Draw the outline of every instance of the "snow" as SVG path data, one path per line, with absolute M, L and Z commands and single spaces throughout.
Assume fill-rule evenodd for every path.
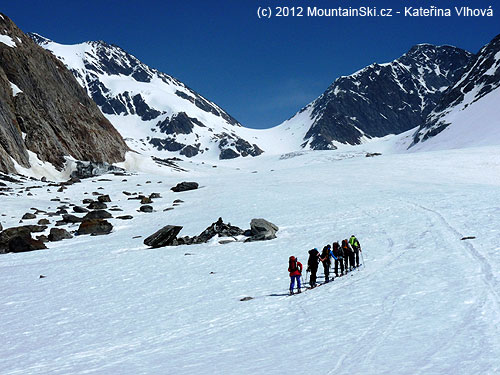
M 441 150 L 458 148 L 473 147 L 492 145 L 500 145 L 500 108 L 497 103 L 500 103 L 500 87 L 492 91 L 477 101 L 473 101 L 480 90 L 482 86 L 479 86 L 467 93 L 462 103 L 454 107 L 439 120 L 439 123 L 446 123 L 450 125 L 437 135 L 423 142 L 420 142 L 411 148 L 410 151 L 418 151 Z
M 0 43 L 2 43 L 10 47 L 16 47 L 16 45 L 12 38 L 9 36 L 8 35 L 4 35 L 0 34 Z
M 9 82 L 11 86 L 12 92 L 14 97 L 18 95 L 18 94 L 24 92 L 18 88 L 14 83 L 10 82 Z
M 276 155 L 225 161 L 214 167 L 193 163 L 189 173 L 178 175 L 139 174 L 125 177 L 105 176 L 113 181 L 88 180 L 68 187 L 62 194 L 38 181 L 25 183 L 39 186 L 30 198 L 23 189 L 13 196 L 2 196 L 2 206 L 7 216 L 0 216 L 3 227 L 18 225 L 19 217 L 33 207 L 53 210 L 62 203 L 49 201 L 55 196 L 77 203 L 94 191 L 110 194 L 113 203 L 135 218 L 129 221 L 111 220 L 115 231 L 104 237 L 83 236 L 48 244 L 49 250 L 0 256 L 0 287 L 2 354 L 0 361 L 0 374 L 22 374 L 288 374 L 291 364 L 314 374 L 494 374 L 500 369 L 500 310 L 499 301 L 500 231 L 498 227 L 500 175 L 500 146 L 367 157 L 358 150 L 306 151 L 282 160 Z M 362 244 L 365 267 L 326 285 L 293 297 L 286 297 L 289 279 L 286 269 L 288 256 L 295 255 L 305 264 L 307 251 L 355 233 Z M 220 244 L 216 241 L 201 245 L 149 249 L 141 243 L 145 237 L 166 224 L 184 225 L 181 235 L 196 235 L 219 217 L 245 229 L 253 217 L 263 217 L 280 226 L 277 239 L 265 242 Z M 163 198 L 156 200 L 152 214 L 137 213 L 138 201 L 128 200 L 123 191 L 160 192 Z M 183 180 L 200 182 L 199 190 L 173 194 L 168 188 Z M 171 211 L 163 212 L 176 198 L 185 202 Z M 476 236 L 474 240 L 460 241 L 462 236 Z M 247 295 L 255 299 L 241 303 L 240 299 Z M 138 170 L 147 161 L 136 159 Z
M 53 165 L 48 162 L 41 161 L 35 153 L 31 151 L 27 150 L 29 158 L 30 168 L 26 168 L 17 163 L 13 158 L 11 158 L 17 172 L 22 175 L 39 179 L 45 177 L 50 180 L 55 181 L 64 181 L 69 179 L 70 174 L 72 170 L 72 164 L 71 159 L 67 157 L 68 162 L 66 163 L 66 167 L 61 171 L 57 170 Z M 26 136 L 24 132 L 22 135 L 24 141 Z

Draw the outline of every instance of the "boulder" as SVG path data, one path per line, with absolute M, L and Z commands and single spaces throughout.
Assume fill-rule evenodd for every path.
M 142 197 L 141 200 L 141 204 L 143 205 L 147 204 L 151 204 L 152 203 L 152 199 L 149 197 Z
M 171 190 L 175 192 L 180 192 L 185 191 L 198 189 L 199 185 L 198 183 L 194 182 L 182 182 L 171 188 L 170 190 Z
M 98 201 L 102 203 L 107 203 L 111 202 L 111 200 L 109 196 L 110 195 L 102 195 L 98 197 Z
M 151 247 L 156 248 L 167 246 L 177 245 L 176 238 L 177 234 L 181 231 L 183 227 L 181 226 L 167 225 L 148 237 L 144 240 L 144 244 Z
M 161 194 L 159 193 L 154 193 L 154 192 L 150 194 L 149 198 L 152 199 L 156 199 L 161 198 Z
M 79 206 L 74 206 L 73 209 L 74 212 L 79 213 L 86 213 L 90 211 L 86 208 Z
M 83 217 L 83 220 L 99 219 L 103 219 L 112 218 L 112 215 L 108 212 L 104 210 L 96 210 L 88 213 Z
M 36 219 L 36 215 L 32 213 L 26 213 L 22 216 L 22 220 Z
M 46 247 L 42 241 L 31 238 L 31 232 L 28 227 L 24 226 L 25 227 L 15 227 L 6 229 L 0 233 L 0 253 L 15 252 L 24 252 L 43 249 L 46 249 Z
M 62 221 L 66 223 L 78 223 L 82 222 L 83 219 L 74 215 L 68 214 L 64 214 L 63 213 L 61 222 Z
M 55 241 L 59 241 L 65 239 L 70 239 L 74 237 L 69 233 L 69 232 L 64 229 L 58 228 L 51 228 L 50 233 L 48 237 L 48 240 L 53 242 Z
M 47 229 L 47 225 L 26 225 L 22 227 L 29 229 L 28 230 L 31 232 L 42 232 L 46 230 Z
M 38 221 L 38 225 L 49 225 L 50 223 L 51 222 L 47 219 L 43 218 Z
M 149 205 L 142 205 L 139 210 L 142 212 L 149 213 L 153 212 L 153 207 Z
M 252 236 L 244 242 L 267 240 L 270 240 L 276 238 L 276 233 L 279 229 L 277 226 L 264 219 L 252 219 L 250 224 L 251 228 L 251 232 Z
M 96 210 L 100 210 L 108 208 L 106 207 L 108 206 L 104 203 L 99 201 L 94 201 L 88 205 L 87 208 L 89 209 Z
M 106 220 L 100 219 L 89 219 L 85 220 L 81 223 L 77 232 L 80 235 L 84 234 L 99 235 L 109 234 L 113 228 L 112 224 Z
M 0 222 L 0 233 L 3 229 L 2 225 Z
M 116 217 L 117 219 L 124 220 L 128 220 L 133 219 L 133 216 L 129 215 L 122 215 L 124 216 L 120 216 Z

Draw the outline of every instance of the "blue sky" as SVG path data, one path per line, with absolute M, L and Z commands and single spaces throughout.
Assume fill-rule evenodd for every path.
M 449 44 L 475 52 L 500 32 L 500 6 L 496 7 L 493 1 L 437 0 L 382 0 L 378 1 L 346 0 L 228 0 L 224 1 L 194 0 L 130 1 L 126 0 L 74 1 L 16 1 L 2 2 L 0 10 L 14 20 L 23 31 L 37 32 L 60 43 L 71 44 L 89 40 L 101 40 L 118 45 L 147 64 L 179 79 L 196 91 L 218 104 L 246 126 L 260 128 L 274 126 L 290 117 L 303 106 L 317 97 L 340 75 L 347 75 L 374 62 L 383 63 L 397 58 L 417 43 Z M 487 8 L 491 5 L 494 11 L 494 17 L 402 17 L 350 17 L 324 18 L 298 17 L 257 19 L 257 7 L 295 6 L 331 8 L 369 6 L 404 11 L 404 6 L 427 7 L 431 5 L 447 8 L 465 6 Z

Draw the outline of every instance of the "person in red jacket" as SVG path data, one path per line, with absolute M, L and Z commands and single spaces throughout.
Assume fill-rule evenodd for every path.
M 300 293 L 301 291 L 301 280 L 300 280 L 302 269 L 302 264 L 298 261 L 296 257 L 290 255 L 289 260 L 289 266 L 288 271 L 290 275 L 291 280 L 290 285 L 290 294 L 292 295 L 294 294 L 295 280 L 297 280 L 298 289 L 297 292 Z

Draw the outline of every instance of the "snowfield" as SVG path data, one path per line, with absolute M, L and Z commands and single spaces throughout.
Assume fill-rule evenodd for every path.
M 207 164 L 181 163 L 189 172 L 173 172 L 166 168 L 126 177 L 108 176 L 86 180 L 61 193 L 36 180 L 27 184 L 43 187 L 1 199 L 2 227 L 17 226 L 22 215 L 33 207 L 53 210 L 62 203 L 49 201 L 56 196 L 78 205 L 94 191 L 111 195 L 112 204 L 124 209 L 113 216 L 132 214 L 133 220 L 108 219 L 115 227 L 110 235 L 97 237 L 83 236 L 48 244 L 49 250 L 0 255 L 0 340 L 2 344 L 0 374 L 287 374 L 299 371 L 314 374 L 492 374 L 500 373 L 500 146 L 365 157 L 360 149 L 300 152 L 283 157 L 265 156 Z M 309 249 L 346 238 L 355 233 L 361 243 L 365 263 L 362 268 L 321 287 L 288 298 L 288 257 L 295 254 L 305 266 Z M 219 244 L 216 238 L 208 244 L 150 249 L 143 245 L 143 239 L 168 223 L 185 226 L 180 235 L 197 235 L 219 217 L 246 230 L 252 218 L 264 218 L 279 226 L 278 239 L 264 242 Z M 139 201 L 128 199 L 121 191 L 149 193 L 158 191 L 163 197 L 154 201 L 154 213 L 138 213 Z M 200 189 L 174 194 L 169 189 L 180 181 L 199 181 Z M 185 201 L 171 210 L 164 212 L 176 198 Z M 24 224 L 36 223 L 41 216 Z M 466 235 L 476 239 L 461 240 Z

